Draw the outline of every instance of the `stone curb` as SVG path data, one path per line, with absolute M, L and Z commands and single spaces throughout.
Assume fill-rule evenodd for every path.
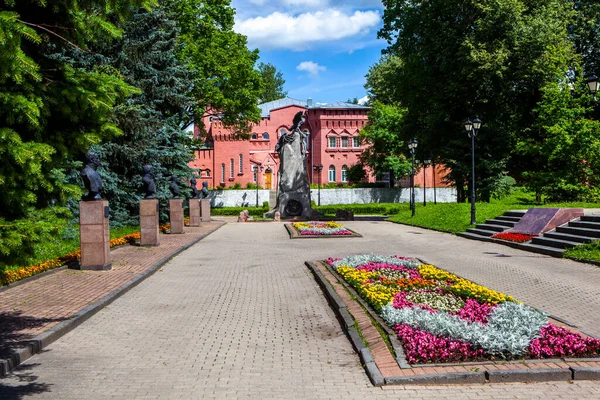
M 61 337 L 70 332 L 102 309 L 152 275 L 171 259 L 191 247 L 210 234 L 214 232 L 226 224 L 228 222 L 224 222 L 211 230 L 201 235 L 189 243 L 177 249 L 172 253 L 164 257 L 143 272 L 137 275 L 95 303 L 88 306 L 76 313 L 73 317 L 54 326 L 26 343 L 24 347 L 16 348 L 11 356 L 5 359 L 0 359 L 0 378 L 4 377 L 19 366 L 23 362 L 40 352 L 46 347 Z
M 570 368 L 573 374 L 573 380 L 596 380 L 594 381 L 600 380 L 600 368 L 588 367 L 583 367 L 575 366 Z
M 365 369 L 367 375 L 374 386 L 382 386 L 385 382 L 383 376 L 375 363 L 369 348 L 366 347 L 354 325 L 354 321 L 347 309 L 346 305 L 333 289 L 327 280 L 318 269 L 314 263 L 307 261 L 305 264 L 313 274 L 318 284 L 322 289 L 332 309 L 336 315 L 342 328 L 348 337 L 353 347 L 358 354 Z
M 462 373 L 428 374 L 409 376 L 385 378 L 385 384 L 390 385 L 417 384 L 423 385 L 462 384 L 482 384 L 486 383 L 486 377 L 484 372 Z
M 532 370 L 528 369 L 518 370 L 507 370 L 503 371 L 495 370 L 489 370 L 485 371 L 486 377 L 490 383 L 524 382 L 536 382 L 559 381 L 568 381 L 573 379 L 573 372 L 569 369 L 553 369 L 542 369 Z

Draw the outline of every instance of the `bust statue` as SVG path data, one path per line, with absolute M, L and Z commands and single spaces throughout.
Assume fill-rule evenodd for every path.
M 85 165 L 80 174 L 84 182 L 85 187 L 88 191 L 88 194 L 81 199 L 84 201 L 100 200 L 101 198 L 100 194 L 103 188 L 101 178 L 96 170 L 100 165 L 99 159 L 96 153 L 90 151 L 85 156 Z
M 171 181 L 170 186 L 169 188 L 172 194 L 172 197 L 176 199 L 181 197 L 180 196 L 180 189 L 178 183 L 178 178 L 175 174 L 171 176 Z
M 192 191 L 192 198 L 198 198 L 198 191 L 196 186 L 197 182 L 195 178 L 195 177 L 191 176 L 193 177 L 190 180 L 190 187 Z
M 202 195 L 203 198 L 207 198 L 209 194 L 208 183 L 207 181 L 203 181 L 202 183 L 202 187 L 201 191 Z
M 156 185 L 154 180 L 153 171 L 152 173 L 153 167 L 150 165 L 145 165 L 143 168 L 143 183 L 145 194 L 145 199 L 154 199 L 156 191 Z

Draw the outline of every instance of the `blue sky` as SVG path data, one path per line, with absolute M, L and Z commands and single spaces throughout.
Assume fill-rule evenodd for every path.
M 247 36 L 250 49 L 258 48 L 260 52 L 260 62 L 271 63 L 282 73 L 286 83 L 284 88 L 290 97 L 303 100 L 311 98 L 316 102 L 345 101 L 354 97 L 363 98 L 366 94 L 364 87 L 365 77 L 370 67 L 378 61 L 381 55 L 381 50 L 386 47 L 386 42 L 377 38 L 377 32 L 381 26 L 383 7 L 380 0 L 348 0 L 343 2 L 331 0 L 232 0 L 232 5 L 236 10 L 236 21 L 235 30 Z

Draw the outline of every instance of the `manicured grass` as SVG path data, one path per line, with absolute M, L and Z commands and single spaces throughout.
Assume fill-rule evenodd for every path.
M 566 250 L 563 254 L 564 257 L 577 260 L 589 261 L 593 261 L 600 262 L 600 242 L 595 242 L 575 247 L 571 249 Z

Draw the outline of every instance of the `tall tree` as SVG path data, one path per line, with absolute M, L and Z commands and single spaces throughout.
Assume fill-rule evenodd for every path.
M 99 69 L 89 71 L 77 67 L 62 57 L 63 49 L 70 48 L 82 52 L 95 40 L 118 36 L 121 32 L 109 21 L 118 21 L 128 15 L 131 6 L 151 5 L 150 0 L 56 0 L 51 3 L 33 0 L 13 1 L 0 2 L 0 67 L 3 72 L 0 77 L 0 154 L 3 161 L 0 165 L 0 265 L 26 259 L 36 242 L 49 239 L 60 230 L 66 210 L 60 207 L 69 199 L 81 193 L 78 187 L 67 184 L 63 168 L 70 159 L 86 151 L 90 145 L 120 133 L 112 120 L 112 108 L 119 97 L 128 95 L 135 90 L 123 82 L 118 75 Z
M 247 47 L 246 37 L 233 31 L 234 21 L 234 10 L 230 4 L 230 0 L 165 0 L 163 3 L 167 11 L 176 17 L 181 33 L 178 40 L 183 44 L 179 55 L 187 64 L 193 72 L 193 91 L 195 99 L 196 123 L 203 129 L 202 117 L 218 116 L 224 124 L 241 133 L 247 133 L 249 129 L 249 121 L 256 122 L 260 120 L 260 111 L 257 106 L 261 88 L 260 73 L 254 68 L 258 57 L 258 50 L 251 51 Z
M 471 0 L 456 2 L 433 0 L 429 2 L 385 0 L 384 25 L 379 34 L 390 43 L 387 52 L 398 59 L 382 59 L 382 64 L 396 62 L 398 69 L 381 66 L 383 81 L 371 80 L 371 97 L 386 96 L 408 109 L 401 132 L 404 139 L 414 135 L 419 141 L 419 152 L 429 152 L 450 167 L 452 172 L 447 176 L 457 187 L 460 201 L 465 198 L 464 183 L 470 182 L 471 144 L 462 126 L 464 120 L 478 116 L 485 122 L 476 141 L 476 174 L 479 198 L 485 199 L 490 197 L 494 181 L 502 177 L 511 151 L 519 135 L 524 134 L 523 128 L 531 125 L 535 118 L 533 111 L 541 96 L 541 88 L 556 78 L 558 71 L 565 66 L 553 54 L 568 51 L 571 46 L 567 33 L 571 10 L 568 3 L 560 0 Z
M 286 97 L 288 93 L 284 88 L 285 81 L 282 72 L 278 71 L 275 66 L 269 63 L 261 63 L 257 66 L 262 80 L 262 89 L 259 98 L 259 103 L 264 103 Z

